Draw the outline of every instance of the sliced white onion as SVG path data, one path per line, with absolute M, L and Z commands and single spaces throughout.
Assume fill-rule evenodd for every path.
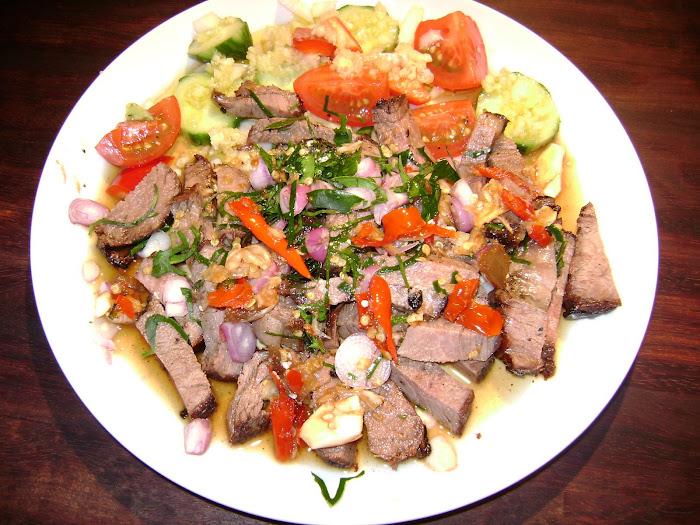
M 261 159 L 259 159 L 256 168 L 250 173 L 249 178 L 251 186 L 256 190 L 259 190 L 275 183 L 271 176 L 267 166 L 265 162 Z
M 311 230 L 307 235 L 305 240 L 305 244 L 308 252 L 312 258 L 319 262 L 324 262 L 326 258 L 330 237 L 330 232 L 328 228 L 324 227 L 320 227 Z
M 370 157 L 364 157 L 360 162 L 357 169 L 356 176 L 363 178 L 377 178 L 381 177 L 381 172 L 376 162 Z
M 205 453 L 210 444 L 212 436 L 212 427 L 209 419 L 201 419 L 192 419 L 186 426 L 184 432 L 184 439 L 185 453 L 193 455 L 201 455 Z
M 294 207 L 294 215 L 301 213 L 308 203 L 308 197 L 307 195 L 310 190 L 310 187 L 302 184 L 297 183 Z M 280 190 L 280 208 L 283 213 L 287 213 L 290 211 L 291 193 L 291 183 Z
M 410 202 L 406 193 L 397 193 L 390 189 L 385 189 L 387 201 L 376 205 L 372 207 L 372 212 L 374 216 L 374 219 L 377 224 L 381 224 L 383 217 L 388 213 Z
M 83 262 L 82 269 L 82 275 L 84 280 L 88 283 L 92 283 L 96 281 L 99 277 L 101 272 L 99 265 L 93 260 L 90 259 Z
M 391 363 L 383 357 L 378 347 L 364 332 L 358 332 L 345 339 L 336 352 L 335 361 L 335 370 L 338 377 L 344 384 L 351 387 L 369 389 L 378 387 L 388 380 L 391 372 Z
M 227 344 L 228 350 L 231 357 L 234 362 L 246 362 L 252 357 L 256 349 L 256 337 L 251 323 L 247 322 L 238 322 L 236 323 L 227 321 L 221 324 L 219 331 L 222 338 Z
M 188 314 L 188 310 L 187 300 L 182 292 L 182 288 L 187 288 L 191 290 L 191 286 L 189 282 L 185 277 L 174 274 L 168 274 L 163 278 L 162 287 L 162 300 L 165 310 L 167 316 L 172 317 L 180 317 Z
M 89 226 L 96 221 L 105 217 L 109 211 L 106 207 L 99 203 L 90 199 L 76 198 L 71 203 L 69 206 L 69 219 L 71 223 L 85 226 Z
M 161 230 L 158 230 L 151 235 L 143 248 L 137 255 L 142 258 L 146 258 L 158 251 L 163 251 L 169 249 L 171 246 L 171 240 L 168 234 Z

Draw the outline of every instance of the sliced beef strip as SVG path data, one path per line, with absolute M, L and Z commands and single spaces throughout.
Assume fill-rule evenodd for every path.
M 185 189 L 191 188 L 197 185 L 201 188 L 212 191 L 215 178 L 214 172 L 210 163 L 206 158 L 199 155 L 195 155 L 194 160 L 186 165 L 183 169 L 183 181 Z
M 576 239 L 574 235 L 569 232 L 562 230 L 562 234 L 564 239 L 565 244 L 562 250 L 562 266 L 559 272 L 548 311 L 547 320 L 547 324 L 545 328 L 545 347 L 544 351 L 548 357 L 545 361 L 552 363 L 555 350 L 557 338 L 559 322 L 562 314 L 562 309 L 564 293 L 569 274 L 569 270 L 575 247 Z
M 358 447 L 357 440 L 346 444 L 332 447 L 314 449 L 314 451 L 323 461 L 332 466 L 339 468 L 357 471 L 358 467 Z
M 553 372 L 554 366 L 551 355 L 545 349 L 545 332 L 550 303 L 557 278 L 555 243 L 550 243 L 546 248 L 531 242 L 528 251 L 518 257 L 530 261 L 530 265 L 512 262 L 505 287 L 494 291 L 493 298 L 504 320 L 501 345 L 497 355 L 506 365 L 509 370 L 518 375 L 542 373 L 546 378 Z
M 402 391 L 409 401 L 424 408 L 456 436 L 461 436 L 470 413 L 475 393 L 462 381 L 450 375 L 437 364 L 414 361 L 406 358 L 399 358 L 398 364 L 392 364 L 391 378 Z
M 202 371 L 192 348 L 169 323 L 162 322 L 157 325 L 154 352 L 172 379 L 190 417 L 195 418 L 207 418 L 216 408 L 217 404 L 209 383 L 205 375 Z M 157 300 L 151 298 L 147 310 L 139 319 L 135 326 L 147 341 L 146 322 L 152 315 L 165 315 L 163 307 Z
M 295 93 L 283 90 L 275 86 L 264 86 L 246 80 L 236 92 L 234 97 L 228 97 L 216 91 L 212 92 L 212 100 L 228 114 L 238 117 L 249 118 L 264 118 L 270 116 L 265 113 L 252 96 L 251 92 L 255 94 L 262 105 L 275 117 L 283 117 L 287 118 L 300 116 L 303 112 L 303 108 L 300 99 Z
M 402 461 L 411 457 L 422 458 L 430 454 L 430 447 L 427 437 L 427 429 L 411 404 L 392 380 L 372 390 L 383 398 L 383 403 L 374 409 L 365 413 L 364 418 L 368 447 L 372 454 L 388 462 L 394 468 Z
M 363 331 L 359 326 L 359 320 L 357 306 L 354 302 L 341 305 L 339 308 L 337 320 L 337 332 L 340 339 L 343 340 L 349 337 L 351 335 Z
M 202 369 L 208 377 L 223 381 L 233 381 L 237 379 L 241 373 L 244 364 L 232 360 L 226 343 L 220 336 L 219 328 L 224 321 L 226 315 L 224 310 L 209 307 L 201 312 L 201 319 L 203 336 L 205 347 L 201 357 L 201 365 Z
M 475 167 L 482 167 L 486 166 L 487 159 L 496 138 L 501 135 L 508 121 L 506 117 L 494 113 L 484 112 L 478 116 L 473 130 L 457 166 L 457 170 L 461 177 L 467 181 L 474 192 L 477 193 L 486 182 L 485 178 L 474 176 L 473 171 Z
M 405 94 L 387 99 L 380 99 L 372 110 L 373 123 L 380 143 L 388 147 L 394 153 L 410 150 L 418 162 L 424 162 L 424 157 L 418 149 L 425 147 L 420 130 L 411 113 L 409 104 Z
M 473 264 L 457 259 L 431 256 L 422 261 L 418 261 L 405 267 L 405 274 L 411 289 L 407 288 L 403 276 L 399 270 L 381 274 L 390 287 L 393 305 L 399 308 L 416 311 L 432 318 L 439 317 L 447 303 L 446 295 L 436 292 L 433 282 L 442 279 L 449 280 L 455 271 L 465 279 L 478 278 L 478 271 Z M 379 262 L 380 266 L 397 266 L 396 258 L 391 257 Z M 420 306 L 414 310 L 413 306 L 418 304 L 415 298 L 420 292 Z
M 139 223 L 133 226 L 122 226 L 114 224 L 100 223 L 94 226 L 99 249 L 107 249 L 131 245 L 153 233 L 161 227 L 170 213 L 171 204 L 181 191 L 180 180 L 176 173 L 162 162 L 154 167 L 146 177 L 122 200 L 115 205 L 105 218 L 110 221 L 129 224 Z M 139 222 L 150 212 L 153 216 Z M 153 207 L 156 188 L 158 197 Z
M 141 260 L 138 271 L 134 274 L 134 278 L 146 289 L 148 294 L 152 295 L 155 299 L 161 303 L 163 302 L 163 293 L 164 287 L 168 285 L 168 281 L 181 278 L 173 273 L 167 273 L 159 277 L 152 276 L 153 258 L 151 257 L 145 259 Z M 175 318 L 189 336 L 189 344 L 194 348 L 198 346 L 202 341 L 202 329 L 196 320 L 191 319 L 189 313 Z M 199 319 L 199 310 L 195 307 L 192 312 L 194 319 Z
M 465 360 L 452 363 L 453 368 L 465 376 L 471 381 L 477 383 L 482 382 L 495 361 L 495 356 L 492 355 L 487 361 Z
M 578 318 L 592 316 L 608 312 L 618 307 L 622 304 L 612 276 L 610 265 L 604 250 L 594 206 L 590 202 L 582 208 L 577 222 L 576 245 L 570 269 L 570 273 L 563 301 L 565 318 Z
M 253 329 L 257 339 L 263 344 L 267 346 L 283 346 L 290 349 L 297 350 L 299 346 L 299 340 L 291 337 L 282 337 L 286 335 L 292 336 L 294 331 L 299 324 L 299 319 L 294 313 L 298 311 L 296 303 L 290 297 L 280 296 L 279 301 L 275 308 L 259 319 L 252 322 Z
M 329 142 L 333 142 L 335 135 L 334 129 L 318 124 L 310 123 L 305 120 L 298 120 L 283 128 L 275 129 L 266 129 L 271 125 L 286 120 L 282 118 L 265 118 L 257 121 L 250 129 L 247 140 L 248 144 L 266 143 L 277 144 L 299 143 L 305 140 L 314 139 L 321 139 Z
M 398 355 L 418 361 L 444 363 L 473 359 L 492 349 L 494 345 L 492 340 L 500 337 L 489 338 L 479 333 L 442 318 L 438 318 L 409 326 L 402 342 L 397 351 Z
M 523 157 L 514 141 L 508 138 L 502 133 L 493 141 L 491 149 L 486 162 L 487 166 L 503 169 L 521 177 L 524 167 L 524 162 Z
M 238 379 L 238 386 L 235 394 L 227 410 L 226 421 L 229 434 L 229 441 L 234 444 L 244 443 L 250 439 L 263 433 L 270 427 L 270 415 L 268 409 L 269 401 L 268 397 L 269 383 L 272 379 L 268 367 L 268 351 L 257 351 L 252 358 L 243 365 L 242 371 Z

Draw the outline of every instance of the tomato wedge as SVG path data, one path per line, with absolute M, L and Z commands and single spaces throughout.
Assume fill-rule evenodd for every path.
M 448 157 L 458 158 L 464 149 L 473 130 L 476 118 L 471 100 L 455 100 L 440 103 L 425 105 L 412 110 L 412 114 L 419 127 L 427 148 L 436 160 L 441 158 Z
M 337 17 L 331 17 L 322 21 L 318 24 L 316 32 L 309 28 L 296 28 L 293 34 L 293 46 L 298 50 L 304 53 L 315 53 L 327 56 L 333 56 L 337 48 L 346 49 L 357 52 L 362 52 L 360 45 L 350 32 L 342 21 Z
M 417 27 L 414 42 L 414 48 L 420 52 L 429 53 L 433 60 L 428 64 L 428 68 L 433 72 L 435 85 L 451 90 L 469 89 L 480 85 L 488 70 L 487 58 L 483 41 L 481 34 L 475 22 L 459 10 L 439 19 L 422 21 Z
M 130 120 L 119 123 L 116 128 L 105 135 L 96 146 L 96 150 L 109 162 L 115 166 L 124 167 L 140 166 L 150 162 L 164 155 L 173 144 L 180 130 L 180 109 L 177 100 L 173 95 L 160 101 L 148 110 L 154 118 L 150 120 Z
M 107 193 L 121 200 L 136 187 L 155 166 L 161 162 L 168 164 L 172 161 L 173 157 L 164 156 L 143 165 L 124 169 L 118 174 L 106 190 Z
M 301 99 L 305 108 L 313 114 L 321 118 L 340 123 L 340 117 L 324 112 L 325 99 L 329 98 L 328 109 L 347 117 L 347 124 L 351 126 L 368 126 L 373 124 L 371 110 L 379 100 L 390 96 L 386 75 L 376 70 L 366 67 L 359 75 L 348 78 L 343 78 L 327 64 L 303 73 L 294 82 L 294 90 Z

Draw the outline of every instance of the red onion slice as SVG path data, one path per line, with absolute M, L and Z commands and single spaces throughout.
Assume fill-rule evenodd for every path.
M 307 235 L 305 240 L 305 244 L 308 252 L 312 258 L 319 262 L 324 262 L 326 258 L 330 237 L 330 232 L 328 228 L 324 227 L 320 227 L 311 230 Z
M 193 455 L 200 455 L 204 454 L 210 445 L 212 434 L 212 427 L 209 419 L 193 419 L 186 426 L 184 432 L 184 437 L 185 453 Z
M 380 351 L 374 342 L 363 331 L 352 335 L 345 339 L 336 352 L 335 361 L 335 370 L 338 377 L 344 384 L 351 387 L 368 389 L 378 387 L 388 380 L 391 372 L 391 365 L 389 361 L 383 358 Z
M 77 198 L 72 201 L 69 207 L 69 219 L 71 223 L 85 226 L 89 226 L 96 221 L 105 217 L 109 211 L 108 208 L 97 202 L 89 199 Z
M 456 228 L 462 232 L 470 232 L 474 225 L 474 218 L 473 205 L 476 197 L 469 186 L 466 180 L 461 179 L 455 183 L 451 189 L 452 200 L 451 205 L 452 213 Z
M 256 167 L 249 175 L 250 184 L 256 191 L 274 184 L 274 180 L 273 180 L 266 164 L 261 158 Z
M 354 187 L 350 187 L 343 190 L 348 193 L 356 196 L 364 200 L 356 205 L 352 209 L 363 209 L 368 208 L 371 204 L 376 198 L 375 193 L 371 190 L 367 188 Z
M 378 204 L 372 207 L 375 223 L 380 224 L 384 216 L 391 211 L 397 209 L 401 206 L 407 204 L 409 201 L 408 197 L 406 193 L 397 193 L 390 189 L 386 189 L 387 202 Z
M 256 349 L 256 337 L 251 323 L 247 322 L 227 322 L 221 324 L 219 331 L 222 339 L 226 342 L 230 356 L 234 362 L 246 362 L 252 357 Z
M 377 178 L 381 177 L 381 173 L 379 168 L 376 162 L 370 157 L 365 157 L 359 162 L 356 174 L 357 177 L 366 178 Z
M 363 269 L 362 268 L 363 277 L 360 283 L 359 290 L 361 292 L 365 292 L 369 289 L 369 285 L 371 280 L 373 276 L 379 269 L 379 265 L 372 265 L 368 267 Z
M 309 186 L 301 184 L 297 184 L 294 206 L 294 215 L 301 213 L 308 203 L 308 197 L 307 195 L 310 190 Z M 284 187 L 280 192 L 280 208 L 283 213 L 287 213 L 290 211 L 291 193 L 291 184 Z
M 280 274 L 280 269 L 275 261 L 271 261 L 270 266 L 262 272 L 261 276 L 258 278 L 249 279 L 248 281 L 251 286 L 254 293 L 258 293 L 272 278 Z

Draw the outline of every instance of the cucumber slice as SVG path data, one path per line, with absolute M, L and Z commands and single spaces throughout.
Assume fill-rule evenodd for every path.
M 216 128 L 229 127 L 237 127 L 241 119 L 224 113 L 211 99 L 212 90 L 211 85 L 212 75 L 206 72 L 198 72 L 186 76 L 180 79 L 174 93 L 180 107 L 181 117 L 181 131 L 187 135 L 194 144 L 201 145 L 210 144 L 210 131 Z
M 202 62 L 209 62 L 216 51 L 235 60 L 246 60 L 248 48 L 253 45 L 251 33 L 246 22 L 237 17 L 225 17 L 214 27 L 196 34 L 188 49 L 188 55 Z
M 348 5 L 341 7 L 338 11 L 338 15 L 359 44 L 364 53 L 381 52 L 390 52 L 398 45 L 399 29 L 399 22 L 391 17 L 382 5 L 375 6 L 364 6 Z
M 497 75 L 489 75 L 483 82 L 483 89 L 477 100 L 477 116 L 485 111 L 500 114 L 508 118 L 509 122 L 504 131 L 505 135 L 516 143 L 521 152 L 526 153 L 534 150 L 552 141 L 558 132 L 560 124 L 560 117 L 550 92 L 539 82 L 519 72 L 509 72 L 504 70 Z

